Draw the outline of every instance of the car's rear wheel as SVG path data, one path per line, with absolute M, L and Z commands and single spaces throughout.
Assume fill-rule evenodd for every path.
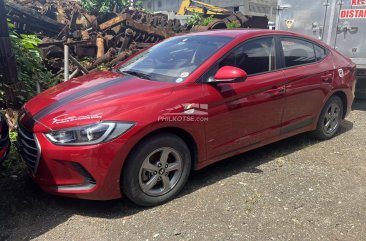
M 173 134 L 165 134 L 151 137 L 142 141 L 132 152 L 126 162 L 122 175 L 122 191 L 130 200 L 139 205 L 144 206 L 154 206 L 168 201 L 175 197 L 180 192 L 187 180 L 191 169 L 191 157 L 189 149 L 186 143 L 180 138 Z
M 338 131 L 342 121 L 343 113 L 344 109 L 342 101 L 338 96 L 332 96 L 325 104 L 321 113 L 318 121 L 317 128 L 314 132 L 314 135 L 317 139 L 324 140 L 332 138 L 337 132 Z

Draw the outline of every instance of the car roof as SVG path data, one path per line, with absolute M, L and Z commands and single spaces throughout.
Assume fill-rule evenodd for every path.
M 320 45 L 329 47 L 324 43 L 320 41 L 317 39 L 304 35 L 292 32 L 279 30 L 261 29 L 219 29 L 217 30 L 211 30 L 202 32 L 198 32 L 186 34 L 186 35 L 191 36 L 197 35 L 216 36 L 225 36 L 235 38 L 239 38 L 243 39 L 255 37 L 263 35 L 285 35 L 289 36 L 298 37 L 310 40 L 319 44 Z
M 273 34 L 273 31 L 261 29 L 220 29 L 216 30 L 211 30 L 202 32 L 198 32 L 187 34 L 190 35 L 204 35 L 223 36 L 232 37 L 234 38 L 246 35 L 259 34 L 267 33 L 268 32 L 272 32 Z
M 283 34 L 284 35 L 292 35 L 299 36 L 307 38 L 306 36 L 299 34 L 293 32 L 276 30 L 262 29 L 220 29 L 216 30 L 211 30 L 202 32 L 198 32 L 187 34 L 190 35 L 209 35 L 220 36 L 235 37 L 233 38 L 249 35 L 259 35 L 263 34 L 268 35 L 268 34 L 279 35 Z

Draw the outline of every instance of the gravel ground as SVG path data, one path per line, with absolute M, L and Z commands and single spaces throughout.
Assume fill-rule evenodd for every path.
M 300 135 L 223 161 L 192 174 L 182 194 L 170 203 L 153 208 L 140 208 L 125 200 L 119 200 L 104 202 L 77 200 L 48 195 L 37 188 L 24 174 L 14 177 L 0 179 L 0 240 L 153 240 L 320 240 L 366 240 L 366 102 L 359 102 L 354 105 L 354 110 L 342 125 L 340 134 L 331 140 L 323 142 L 314 141 L 307 135 Z

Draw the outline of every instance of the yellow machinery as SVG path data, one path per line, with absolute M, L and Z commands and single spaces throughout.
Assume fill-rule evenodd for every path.
M 206 16 L 213 16 L 216 20 L 212 22 L 207 26 L 200 26 L 200 31 L 208 30 L 213 29 L 227 28 L 227 23 L 237 21 L 240 25 L 241 28 L 257 28 L 264 29 L 268 28 L 268 18 L 265 16 L 258 16 L 244 15 L 240 12 L 233 12 L 224 8 L 219 7 L 209 4 L 194 0 L 182 0 L 180 8 L 177 15 L 189 15 L 194 13 L 198 13 L 202 14 Z
M 187 15 L 193 13 L 200 13 L 206 15 L 212 15 L 217 18 L 223 18 L 233 14 L 233 12 L 224 8 L 219 7 L 209 4 L 193 0 L 183 0 L 177 15 Z

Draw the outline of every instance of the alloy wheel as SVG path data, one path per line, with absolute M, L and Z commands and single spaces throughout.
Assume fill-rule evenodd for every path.
M 146 194 L 150 196 L 159 196 L 163 195 L 167 193 L 175 187 L 179 180 L 182 175 L 183 166 L 182 158 L 178 152 L 174 149 L 169 147 L 163 147 L 158 149 L 157 149 L 148 155 L 143 162 L 140 169 L 139 174 L 139 184 L 142 191 Z
M 332 134 L 338 127 L 340 123 L 340 113 L 341 109 L 340 108 L 336 103 L 332 103 L 327 110 L 324 116 L 324 127 L 323 127 L 326 134 Z

